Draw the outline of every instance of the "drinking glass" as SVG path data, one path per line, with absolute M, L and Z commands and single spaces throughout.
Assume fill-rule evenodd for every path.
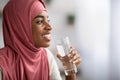
M 75 64 L 71 62 L 70 63 L 70 58 L 68 57 L 68 53 L 69 55 L 72 49 L 71 43 L 70 42 L 69 37 L 65 37 L 65 38 L 58 40 L 57 45 L 58 46 L 56 46 L 59 53 L 62 57 L 63 62 L 62 60 L 62 62 L 65 74 L 65 75 L 69 75 L 75 73 L 77 73 L 77 69 Z

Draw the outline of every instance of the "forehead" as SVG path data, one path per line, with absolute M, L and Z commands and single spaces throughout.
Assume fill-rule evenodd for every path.
M 46 10 L 43 11 L 39 14 L 37 16 L 36 15 L 34 19 L 39 18 L 48 18 L 48 14 Z

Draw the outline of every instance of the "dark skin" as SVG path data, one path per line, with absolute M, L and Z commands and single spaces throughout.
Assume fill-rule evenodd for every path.
M 51 39 L 50 36 L 52 28 L 53 27 L 49 24 L 48 15 L 46 11 L 42 11 L 40 14 L 35 17 L 32 21 L 32 36 L 34 44 L 37 48 L 44 47 L 49 47 Z M 80 65 L 81 61 L 81 59 L 79 55 L 75 49 L 73 49 L 70 53 L 69 55 L 68 53 L 68 57 L 70 58 L 72 63 L 75 63 L 77 67 Z M 73 74 L 66 76 L 66 80 L 76 80 L 76 74 L 75 73 Z M 57 57 L 61 60 L 62 64 L 64 62 L 62 58 L 59 53 L 57 53 Z

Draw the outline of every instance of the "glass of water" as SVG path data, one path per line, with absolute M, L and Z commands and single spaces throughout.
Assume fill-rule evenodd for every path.
M 69 55 L 72 49 L 71 46 L 72 48 L 70 41 L 68 37 L 66 37 L 61 40 L 58 40 L 57 45 L 58 46 L 56 46 L 59 53 L 62 57 L 62 60 L 64 61 L 62 61 L 64 69 L 65 75 L 71 75 L 69 74 L 77 73 L 77 69 L 75 64 L 71 62 L 70 63 L 70 58 L 68 57 L 68 53 Z

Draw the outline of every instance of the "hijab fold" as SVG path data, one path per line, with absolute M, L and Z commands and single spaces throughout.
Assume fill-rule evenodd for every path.
M 2 68 L 3 76 L 3 80 L 49 80 L 49 70 L 47 56 L 46 50 L 43 48 L 36 48 L 33 43 L 31 25 L 32 20 L 45 9 L 45 5 L 43 1 L 41 0 L 10 0 L 4 8 L 3 15 L 3 30 L 4 42 L 5 48 L 1 49 L 0 52 L 0 67 Z

